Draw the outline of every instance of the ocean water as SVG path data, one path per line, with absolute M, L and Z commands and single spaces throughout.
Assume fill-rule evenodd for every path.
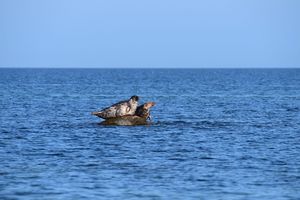
M 294 69 L 63 69 L 0 69 L 0 199 L 150 199 L 300 199 L 300 69 Z M 89 113 L 128 98 L 133 95 L 140 95 L 141 102 L 154 101 L 158 104 L 152 109 L 153 124 L 145 126 L 104 126 L 99 124 L 100 119 Z

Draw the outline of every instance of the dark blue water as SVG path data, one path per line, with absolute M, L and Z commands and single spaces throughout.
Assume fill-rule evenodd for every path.
M 300 199 L 300 69 L 206 69 L 194 70 L 144 69 L 116 69 L 112 70 L 102 69 L 0 69 L 0 199 L 232 199 Z M 89 113 L 134 95 L 139 95 L 142 101 L 154 101 L 158 104 L 152 110 L 154 124 L 147 126 L 102 126 L 97 123 L 101 120 Z

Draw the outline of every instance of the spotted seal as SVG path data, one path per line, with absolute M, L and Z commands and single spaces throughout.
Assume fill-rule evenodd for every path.
M 134 115 L 138 106 L 138 103 L 139 97 L 135 95 L 136 96 L 132 96 L 129 100 L 122 101 L 112 105 L 112 106 L 105 108 L 104 109 L 100 111 L 92 112 L 92 114 L 104 119 L 108 119 L 118 117 Z
M 154 106 L 155 104 L 155 102 L 148 102 L 142 105 L 137 107 L 135 114 L 136 115 L 143 118 L 147 119 L 151 119 L 150 112 L 150 108 Z

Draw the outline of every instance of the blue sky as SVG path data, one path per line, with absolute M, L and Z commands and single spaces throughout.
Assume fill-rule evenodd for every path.
M 104 0 L 0 0 L 0 67 L 300 67 L 300 0 L 187 0 L 183 1 L 169 0 Z

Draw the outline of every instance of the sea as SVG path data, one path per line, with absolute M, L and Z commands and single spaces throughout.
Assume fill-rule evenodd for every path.
M 225 200 L 300 199 L 300 69 L 28 69 L 15 69 L 1 68 L 0 73 L 0 200 L 22 199 L 28 200 L 121 199 L 216 199 Z M 157 104 L 151 110 L 152 122 L 142 126 L 112 126 L 99 124 L 103 120 L 90 114 L 123 100 L 129 99 L 133 95 L 139 95 L 141 104 L 148 101 L 153 101 Z

